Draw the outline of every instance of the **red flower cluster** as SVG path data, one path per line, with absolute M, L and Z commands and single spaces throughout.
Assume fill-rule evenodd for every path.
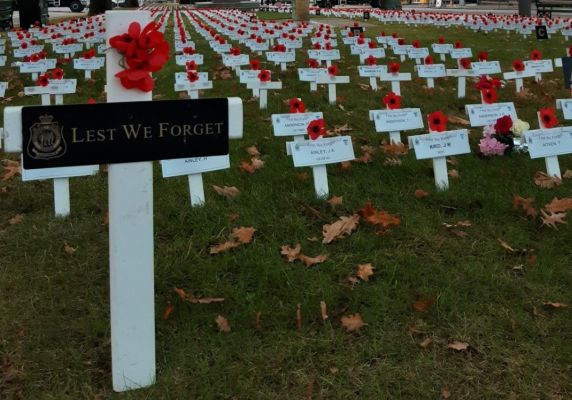
M 557 126 L 559 122 L 557 118 L 556 117 L 556 112 L 554 108 L 544 108 L 546 109 L 541 109 L 539 112 L 539 116 L 543 126 L 542 127 L 547 129 L 556 127 Z
M 193 47 L 189 46 L 183 48 L 183 54 L 187 55 L 191 55 L 195 54 L 195 49 Z
M 250 69 L 253 70 L 259 70 L 260 68 L 260 64 L 259 60 L 255 59 L 251 59 L 253 60 L 250 60 Z
M 293 98 L 289 100 L 290 112 L 291 113 L 303 113 L 306 111 L 305 106 L 301 99 L 297 98 Z
M 238 56 L 242 53 L 241 52 L 240 48 L 236 48 L 234 47 L 230 49 L 230 54 L 233 56 Z
M 189 61 L 187 61 L 185 65 L 187 71 L 196 70 L 194 71 L 198 70 L 198 66 L 196 62 L 193 60 Z
M 511 130 L 513 123 L 512 119 L 509 115 L 505 115 L 497 120 L 494 126 L 494 127 L 496 134 L 501 135 L 507 135 L 511 134 L 510 128 Z
M 373 55 L 369 55 L 365 60 L 365 64 L 369 66 L 375 66 L 377 64 L 377 60 Z
M 268 70 L 261 70 L 259 74 L 258 75 L 258 79 L 262 82 L 269 82 L 271 79 L 271 72 Z
M 471 59 L 467 58 L 463 58 L 461 59 L 460 59 L 459 63 L 462 69 L 467 69 L 467 70 L 471 68 Z
M 313 59 L 308 59 L 306 62 L 309 67 L 312 68 L 319 68 L 320 64 L 317 60 Z
M 477 56 L 478 60 L 482 62 L 484 61 L 488 61 L 488 53 L 485 51 L 480 51 Z
M 37 85 L 44 87 L 48 86 L 49 82 L 49 78 L 47 74 L 40 74 L 38 78 L 36 84 L 37 82 Z
M 386 105 L 387 109 L 398 109 L 401 107 L 401 103 L 402 97 L 398 95 L 393 92 L 388 93 L 383 99 L 383 103 Z
M 324 136 L 327 132 L 324 119 L 320 118 L 321 119 L 314 120 L 310 122 L 307 128 L 307 132 L 311 140 L 315 140 L 322 136 Z
M 429 114 L 428 118 L 428 122 L 430 130 L 436 132 L 442 132 L 446 130 L 447 126 L 448 119 L 446 115 L 441 111 L 437 111 L 430 114 Z
M 92 48 L 84 52 L 82 56 L 85 59 L 91 59 L 95 57 L 96 53 L 95 49 Z
M 463 47 L 463 45 L 461 41 L 460 40 L 456 40 L 454 44 L 454 48 L 458 49 Z
M 445 44 L 445 38 L 442 36 L 441 35 L 438 39 L 438 44 Z
M 425 65 L 430 65 L 434 64 L 434 61 L 432 56 L 431 55 L 427 55 L 429 56 L 425 57 L 424 62 Z
M 336 65 L 332 65 L 326 69 L 329 75 L 333 77 L 337 76 L 337 75 L 339 71 L 338 67 Z
M 131 89 L 135 88 L 147 92 L 151 91 L 154 87 L 154 81 L 148 72 L 155 72 L 161 70 L 164 65 L 168 60 L 169 56 L 169 46 L 164 37 L 163 33 L 159 31 L 157 26 L 153 21 L 142 29 L 139 23 L 133 21 L 130 25 L 127 33 L 110 38 L 110 46 L 116 49 L 119 53 L 123 55 L 126 69 L 114 75 L 120 79 L 122 85 L 127 89 Z
M 501 83 L 499 79 L 490 77 L 483 75 L 480 79 L 475 86 L 476 88 L 480 90 L 484 90 L 494 88 L 499 88 L 501 87 Z
M 532 50 L 530 54 L 530 58 L 531 60 L 536 61 L 542 60 L 542 55 L 541 51 L 537 50 Z
M 286 48 L 285 45 L 281 44 L 276 44 L 278 45 L 273 46 L 273 51 L 276 52 L 286 52 Z
M 64 75 L 64 71 L 60 68 L 57 68 L 52 71 L 51 72 L 51 76 L 53 79 L 60 80 L 62 79 Z
M 481 90 L 482 100 L 483 98 L 484 103 L 488 104 L 492 104 L 495 103 L 498 99 L 498 97 L 496 89 L 492 88 L 488 89 Z
M 399 73 L 400 69 L 400 64 L 395 62 L 389 62 L 388 65 L 388 71 L 393 74 L 395 74 Z
M 420 42 L 419 40 L 415 40 L 412 42 L 412 46 L 415 48 L 420 48 L 421 46 Z
M 187 73 L 187 77 L 189 81 L 190 82 L 192 83 L 198 81 L 199 79 L 198 73 L 196 71 L 192 70 L 188 70 Z

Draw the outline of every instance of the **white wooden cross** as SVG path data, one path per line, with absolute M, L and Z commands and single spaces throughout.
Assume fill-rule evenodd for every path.
M 507 72 L 503 73 L 503 78 L 506 80 L 515 80 L 515 87 L 517 93 L 521 92 L 524 88 L 524 78 L 532 77 L 536 77 L 536 72 L 529 70 L 525 69 L 524 71 L 517 71 Z
M 479 75 L 471 69 L 464 69 L 460 68 L 458 69 L 447 69 L 447 76 L 456 77 L 458 78 L 458 98 L 464 98 L 466 95 L 466 77 L 475 77 Z
M 400 81 L 411 81 L 411 73 L 386 73 L 380 75 L 380 81 L 385 82 L 391 82 L 391 91 L 398 95 L 401 95 L 400 86 Z
M 84 79 L 88 80 L 92 78 L 92 71 L 97 70 L 103 67 L 105 63 L 105 57 L 94 57 L 89 59 L 83 58 L 76 58 L 72 61 L 74 61 L 74 69 L 79 70 L 84 70 Z
M 109 200 L 109 232 L 111 331 L 112 367 L 113 389 L 118 392 L 150 386 L 155 382 L 155 340 L 153 214 L 153 180 L 152 161 L 139 162 L 109 165 L 108 174 Z M 120 55 L 115 51 L 108 51 L 107 56 L 107 94 L 109 103 L 151 101 L 152 93 L 124 89 L 114 75 L 122 70 Z M 107 38 L 126 32 L 131 22 L 137 22 L 144 26 L 151 20 L 149 11 L 107 11 L 106 16 L 106 26 Z M 22 152 L 22 134 L 21 107 L 5 108 L 6 150 L 14 152 Z M 229 103 L 229 122 L 241 114 Z
M 358 70 L 360 77 L 369 77 L 370 86 L 372 90 L 377 91 L 378 89 L 377 83 L 377 79 L 383 75 L 383 74 L 387 74 L 387 65 L 359 65 Z
M 316 84 L 328 84 L 328 96 L 330 104 L 336 104 L 337 100 L 336 87 L 337 84 L 345 84 L 350 82 L 349 76 L 334 76 L 327 73 L 323 74 L 317 75 L 316 80 Z
M 421 111 L 417 108 L 407 108 L 404 109 L 370 110 L 369 115 L 370 120 L 374 121 L 375 125 L 376 131 L 381 133 L 388 132 L 391 143 L 402 143 L 400 133 L 402 131 L 421 129 L 424 127 Z
M 553 63 L 551 59 L 543 59 L 541 60 L 527 60 L 523 62 L 526 70 L 534 71 L 536 75 L 535 76 L 535 80 L 538 82 L 542 80 L 542 73 L 549 73 L 553 72 Z
M 268 94 L 268 90 L 277 90 L 282 89 L 282 82 L 280 81 L 271 82 L 271 81 L 267 82 L 263 82 L 259 80 L 257 81 L 252 81 L 247 83 L 247 88 L 253 90 L 253 92 L 258 89 L 259 93 L 259 109 L 267 109 Z
M 298 71 L 299 81 L 306 81 L 310 83 L 310 91 L 313 92 L 317 91 L 317 85 L 316 80 L 318 75 L 327 74 L 327 68 L 299 68 Z
M 427 88 L 434 88 L 435 86 L 434 79 L 437 78 L 446 77 L 446 70 L 444 64 L 432 64 L 428 65 L 417 65 L 416 68 L 419 78 L 425 78 L 427 83 Z

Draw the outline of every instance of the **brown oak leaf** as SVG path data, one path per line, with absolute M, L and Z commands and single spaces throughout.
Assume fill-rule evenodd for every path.
M 1 180 L 5 181 L 9 180 L 18 175 L 21 175 L 21 170 L 20 163 L 17 161 L 6 159 L 2 161 L 4 173 Z
M 527 216 L 534 218 L 537 216 L 538 212 L 534 206 L 534 198 L 524 198 L 520 196 L 515 195 L 513 199 L 513 209 L 521 209 L 525 212 Z
M 309 267 L 315 264 L 322 263 L 326 261 L 328 257 L 327 255 L 320 255 L 313 257 L 308 256 L 301 254 L 297 258 L 304 263 L 307 267 Z
M 346 329 L 347 332 L 351 332 L 360 330 L 362 328 L 368 324 L 363 322 L 363 320 L 360 314 L 356 313 L 357 314 L 353 314 L 346 316 L 342 316 L 341 321 L 342 326 Z
M 256 229 L 252 227 L 237 227 L 239 228 L 234 228 L 232 233 L 232 237 L 242 244 L 247 244 L 251 242 L 252 242 L 253 236 L 256 231 Z
M 227 319 L 221 315 L 218 315 L 215 321 L 220 332 L 230 332 L 231 330 L 230 324 L 229 323 Z
M 216 193 L 229 199 L 231 199 L 237 196 L 240 192 L 236 187 L 232 186 L 231 187 L 227 186 L 220 187 L 215 185 L 212 185 L 212 186 Z
M 350 234 L 356 229 L 360 218 L 358 214 L 356 214 L 349 216 L 343 216 L 338 220 L 331 224 L 327 224 L 323 226 L 323 239 L 321 243 L 328 244 L 334 241 Z
M 241 245 L 239 242 L 232 240 L 226 242 L 210 246 L 209 250 L 209 254 L 213 255 L 228 251 Z
M 572 209 L 572 198 L 561 198 L 563 199 L 554 198 L 551 202 L 544 206 L 544 209 L 549 212 L 554 213 L 565 212 Z
M 568 223 L 563 219 L 565 218 L 567 213 L 548 213 L 543 210 L 541 210 L 541 218 L 543 227 L 545 225 L 553 228 L 557 230 L 558 230 L 557 224 L 564 224 Z
M 287 257 L 287 260 L 290 262 L 297 260 L 301 252 L 301 245 L 299 244 L 295 244 L 297 245 L 293 248 L 292 249 L 289 245 L 285 245 L 281 246 L 281 254 Z
M 188 302 L 192 304 L 207 304 L 223 302 L 225 298 L 209 297 L 195 297 L 192 293 L 188 293 L 183 289 L 175 287 L 174 289 L 175 293 L 179 296 L 181 300 Z
M 447 347 L 450 349 L 452 349 L 458 351 L 466 351 L 468 350 L 470 346 L 469 344 L 465 342 L 455 341 L 456 342 L 449 343 Z
M 334 210 L 337 206 L 341 205 L 343 201 L 343 196 L 333 196 L 328 200 L 327 201 Z
M 17 214 L 8 220 L 8 224 L 11 225 L 15 225 L 21 223 L 24 217 L 24 214 Z
M 414 197 L 415 197 L 419 199 L 424 198 L 430 195 L 429 194 L 429 193 L 421 189 L 416 189 L 414 193 Z
M 552 177 L 545 173 L 541 171 L 537 171 L 534 176 L 534 183 L 538 186 L 542 188 L 550 189 L 560 185 L 562 184 L 562 180 L 558 177 L 556 176 L 552 176 Z
M 357 271 L 356 275 L 362 280 L 365 281 L 369 281 L 369 279 L 374 273 L 374 268 L 371 263 L 366 263 L 368 264 L 359 264 L 357 267 Z

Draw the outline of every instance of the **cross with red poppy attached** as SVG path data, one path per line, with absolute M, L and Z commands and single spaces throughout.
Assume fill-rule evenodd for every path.
M 328 84 L 328 98 L 330 104 L 336 104 L 337 100 L 336 89 L 336 84 L 346 84 L 350 82 L 349 76 L 338 76 L 339 70 L 337 65 L 330 65 L 327 69 L 327 73 L 321 74 L 317 76 L 316 80 L 316 84 Z

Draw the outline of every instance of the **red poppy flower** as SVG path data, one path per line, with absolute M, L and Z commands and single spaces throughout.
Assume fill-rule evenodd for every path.
M 368 48 L 370 49 L 374 49 L 378 47 L 377 43 L 373 41 L 369 41 L 371 42 L 368 42 Z
M 572 45 L 570 45 L 567 50 L 567 52 L 568 56 L 572 57 Z
M 438 43 L 441 44 L 445 44 L 445 38 L 442 36 L 441 35 L 438 39 Z
M 424 58 L 424 64 L 426 65 L 430 65 L 434 64 L 433 56 L 429 55 L 428 56 Z
M 198 68 L 197 63 L 193 60 L 189 61 L 187 61 L 185 65 L 187 71 L 193 70 L 197 70 Z
M 314 42 L 313 49 L 318 50 L 322 49 L 321 48 L 321 47 L 320 43 L 316 42 L 315 44 Z
M 260 64 L 259 60 L 255 59 L 251 59 L 253 60 L 250 60 L 250 69 L 253 70 L 259 70 L 260 68 Z
M 398 41 L 398 45 L 405 45 L 406 43 L 405 39 L 403 38 L 399 38 Z
M 337 66 L 335 65 L 331 65 L 331 66 L 327 68 L 327 71 L 330 76 L 335 76 L 337 75 L 339 71 Z
M 462 68 L 463 69 L 467 69 L 467 70 L 471 68 L 471 59 L 467 58 L 464 58 L 460 59 L 460 65 Z
M 285 52 L 286 50 L 286 49 L 285 45 L 280 44 L 273 46 L 273 51 L 276 52 Z
M 271 72 L 268 70 L 261 70 L 259 74 L 258 75 L 258 79 L 262 82 L 269 82 L 271 79 Z
M 183 48 L 183 53 L 186 55 L 191 55 L 195 54 L 195 49 L 192 47 L 188 46 Z
M 431 131 L 438 132 L 442 132 L 446 130 L 447 126 L 448 119 L 446 115 L 441 111 L 437 111 L 430 114 L 429 113 L 428 119 L 429 127 Z
M 485 51 L 480 51 L 477 56 L 478 60 L 482 62 L 483 61 L 488 61 L 488 53 Z
M 307 65 L 311 68 L 319 68 L 320 64 L 317 60 L 313 59 L 310 59 L 306 60 Z
M 192 70 L 188 70 L 190 71 L 187 71 L 187 77 L 190 83 L 195 82 L 199 80 L 199 77 L 197 72 Z
M 512 119 L 509 115 L 505 115 L 497 120 L 494 126 L 495 132 L 498 134 L 502 135 L 506 135 L 510 134 L 510 130 L 512 127 L 513 123 Z
M 498 95 L 497 94 L 496 89 L 492 88 L 488 89 L 485 89 L 481 91 L 483 101 L 487 104 L 491 104 L 495 103 L 498 99 Z
M 398 34 L 396 33 L 392 33 L 391 37 L 392 35 L 392 39 L 393 37 L 394 39 L 398 37 Z
M 416 40 L 415 39 L 412 43 L 412 46 L 415 48 L 420 48 L 421 46 L 420 41 Z
M 96 100 L 92 98 L 90 98 L 87 100 L 87 104 L 96 104 Z
M 393 92 L 388 93 L 383 99 L 383 103 L 386 105 L 387 109 L 398 109 L 401 107 L 401 103 L 402 97 L 398 95 Z
M 539 112 L 541 123 L 542 121 L 543 128 L 553 128 L 558 125 L 559 122 L 556 117 L 556 112 L 554 108 L 544 108 L 546 109 L 541 109 Z
M 129 89 L 138 89 L 144 92 L 149 92 L 153 90 L 154 86 L 154 82 L 148 71 L 137 69 L 126 69 L 116 74 L 115 76 L 120 79 L 120 82 L 124 88 Z
M 541 51 L 537 50 L 532 50 L 530 54 L 530 59 L 534 61 L 537 61 L 542 59 L 542 55 Z
M 333 48 L 330 42 L 327 42 L 324 47 L 325 50 L 332 50 Z
M 53 79 L 60 80 L 62 79 L 64 75 L 64 71 L 62 69 L 58 68 L 57 68 L 52 71 L 51 72 L 51 76 Z
M 321 118 L 320 119 L 314 120 L 310 122 L 307 128 L 307 132 L 311 139 L 311 140 L 315 140 L 319 138 L 320 137 L 325 135 L 327 131 L 326 132 L 325 120 Z
M 454 48 L 459 49 L 457 48 L 462 48 L 463 46 L 462 42 L 460 40 L 456 40 L 454 43 Z
M 377 64 L 377 60 L 372 54 L 365 59 L 365 64 L 369 66 L 373 66 Z
M 28 48 L 28 44 L 27 42 L 23 42 L 20 44 L 20 48 L 22 49 L 26 49 Z
M 393 74 L 395 74 L 399 73 L 400 69 L 400 64 L 395 62 L 389 62 L 388 65 L 388 71 Z
M 48 86 L 49 82 L 49 78 L 47 74 L 40 74 L 38 78 L 36 84 L 37 82 L 37 85 L 44 87 Z
M 516 59 L 518 60 L 513 61 L 512 65 L 514 71 L 520 72 L 525 70 L 525 67 L 523 63 L 520 59 Z
M 293 98 L 289 100 L 290 112 L 291 113 L 303 113 L 306 111 L 305 106 L 301 99 L 297 98 Z
M 357 42 L 358 45 L 363 45 L 365 43 L 365 39 L 362 37 L 358 37 Z
M 233 56 L 238 56 L 242 53 L 241 52 L 240 48 L 234 48 L 234 47 L 230 49 L 230 54 Z
M 37 54 L 33 54 L 29 57 L 29 61 L 32 62 L 36 62 L 40 60 L 40 55 L 36 53 Z

